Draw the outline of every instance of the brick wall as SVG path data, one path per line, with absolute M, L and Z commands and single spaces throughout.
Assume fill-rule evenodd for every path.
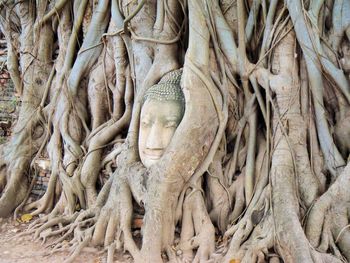
M 38 174 L 35 185 L 34 185 L 32 190 L 31 193 L 31 198 L 34 200 L 36 200 L 43 196 L 48 186 L 49 179 L 51 174 L 51 170 L 50 172 L 49 168 L 45 168 L 45 169 L 38 167 L 38 171 L 37 169 Z

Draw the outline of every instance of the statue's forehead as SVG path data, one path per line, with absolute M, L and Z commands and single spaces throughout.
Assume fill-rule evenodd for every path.
M 179 101 L 173 100 L 160 100 L 148 99 L 144 104 L 142 108 L 141 115 L 141 117 L 162 116 L 166 117 L 168 116 L 172 117 L 173 116 L 177 118 L 181 116 L 182 114 L 182 105 Z
M 152 112 L 155 113 L 163 113 L 172 112 L 176 113 L 177 112 L 181 112 L 182 108 L 182 104 L 178 101 L 174 100 L 161 100 L 149 99 L 144 102 L 141 112 L 141 115 L 144 114 Z

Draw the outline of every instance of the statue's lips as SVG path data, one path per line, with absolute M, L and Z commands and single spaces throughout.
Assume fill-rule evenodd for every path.
M 163 154 L 163 151 L 152 152 L 148 151 L 144 151 L 144 154 L 148 159 L 157 160 L 161 158 Z

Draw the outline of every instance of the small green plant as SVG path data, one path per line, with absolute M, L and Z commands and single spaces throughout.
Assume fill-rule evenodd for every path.
M 6 142 L 6 138 L 2 136 L 0 136 L 0 145 L 5 143 Z
M 11 101 L 11 105 L 13 109 L 14 112 L 18 104 L 18 99 L 15 95 L 15 97 L 13 97 Z

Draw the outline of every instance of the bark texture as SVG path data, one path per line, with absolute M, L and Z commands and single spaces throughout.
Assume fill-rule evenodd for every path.
M 135 262 L 350 262 L 350 142 L 350 2 L 346 0 L 309 1 L 297 0 L 134 0 L 64 0 L 22 1 L 2 0 L 0 4 L 0 28 L 5 35 L 8 46 L 7 66 L 22 103 L 19 118 L 10 141 L 0 147 L 0 217 L 17 216 L 22 213 L 45 214 L 30 225 L 27 232 L 44 241 L 51 236 L 55 236 L 52 253 L 69 249 L 72 255 L 65 261 L 73 262 L 76 255 L 86 246 L 105 247 L 107 262 L 113 262 L 116 250 L 130 253 Z M 145 92 L 165 75 L 182 67 L 181 85 L 185 98 L 185 114 L 165 152 L 157 163 L 147 168 L 140 161 L 138 150 L 140 116 Z M 47 158 L 51 167 L 50 181 L 46 193 L 38 200 L 28 199 L 33 184 L 30 180 L 37 171 L 39 158 Z

